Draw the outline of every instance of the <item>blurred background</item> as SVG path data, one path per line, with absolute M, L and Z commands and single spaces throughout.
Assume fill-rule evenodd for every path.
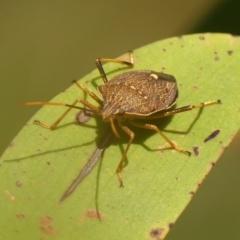
M 91 0 L 51 1 L 21 1 L 14 0 L 10 1 L 0 1 L 0 140 L 0 155 L 32 115 L 37 111 L 38 107 L 22 107 L 15 104 L 22 101 L 49 100 L 69 86 L 72 80 L 81 78 L 95 68 L 94 61 L 96 57 L 116 57 L 123 54 L 128 50 L 138 48 L 149 43 L 173 36 L 201 32 L 226 32 L 236 35 L 240 35 L 240 0 L 234 0 L 130 0 L 126 1 L 112 0 L 95 1 Z M 206 240 L 211 239 L 239 239 L 240 211 L 240 194 L 238 189 L 240 180 L 240 151 L 239 147 L 240 135 L 238 135 L 215 166 L 187 208 L 169 233 L 167 240 L 182 239 Z

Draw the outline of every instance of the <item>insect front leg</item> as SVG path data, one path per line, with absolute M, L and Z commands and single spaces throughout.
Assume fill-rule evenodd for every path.
M 117 173 L 120 184 L 120 188 L 121 187 L 125 186 L 123 184 L 122 176 L 121 174 L 123 167 L 123 163 L 125 162 L 128 150 L 129 150 L 130 146 L 131 145 L 133 140 L 135 136 L 134 132 L 127 127 L 123 125 L 122 124 L 119 120 L 118 123 L 122 130 L 128 135 L 129 135 L 130 138 L 128 143 L 126 149 L 125 149 L 119 164 L 117 168 L 116 173 Z
M 150 124 L 142 123 L 131 121 L 129 121 L 131 124 L 137 127 L 143 128 L 156 131 L 158 133 L 168 142 L 171 147 L 177 151 L 181 152 L 189 156 L 192 154 L 188 151 L 181 148 L 177 146 L 164 134 L 160 130 L 157 126 Z
M 79 87 L 79 88 L 90 96 L 97 102 L 101 105 L 103 104 L 102 100 L 98 98 L 98 96 L 93 92 L 86 88 L 81 84 L 75 80 L 72 81 Z

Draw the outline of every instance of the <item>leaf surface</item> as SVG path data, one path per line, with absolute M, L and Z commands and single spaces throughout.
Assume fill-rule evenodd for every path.
M 115 171 L 129 138 L 121 132 L 122 139 L 114 139 L 111 146 L 106 150 L 101 161 L 83 181 L 70 197 L 59 204 L 59 199 L 77 176 L 96 148 L 97 143 L 108 127 L 100 118 L 91 118 L 86 124 L 79 124 L 74 121 L 78 110 L 72 110 L 64 119 L 56 130 L 52 131 L 33 124 L 34 118 L 52 124 L 65 109 L 61 107 L 44 106 L 23 128 L 9 146 L 1 158 L 0 174 L 1 178 L 0 193 L 1 204 L 0 209 L 1 238 L 6 239 L 44 239 L 50 236 L 55 239 L 163 239 L 193 196 L 208 173 L 229 144 L 239 129 L 240 121 L 239 105 L 240 99 L 239 71 L 240 53 L 240 38 L 225 34 L 196 34 L 186 36 L 170 38 L 143 47 L 134 51 L 135 69 L 148 69 L 174 75 L 177 80 L 180 94 L 177 103 L 178 107 L 221 98 L 222 103 L 180 114 L 153 122 L 177 145 L 193 153 L 190 157 L 170 149 L 163 139 L 156 133 L 147 130 L 132 128 L 136 136 L 127 156 L 128 161 L 122 173 L 125 187 L 120 189 Z M 91 98 L 84 94 L 74 85 L 51 100 L 55 102 L 71 103 L 77 98 L 84 98 L 97 105 Z M 96 88 L 103 83 L 96 70 L 81 79 L 81 83 L 101 97 Z M 115 63 L 109 63 L 103 66 L 109 79 L 118 74 L 129 69 Z M 219 130 L 219 134 L 207 142 L 203 142 L 214 130 Z

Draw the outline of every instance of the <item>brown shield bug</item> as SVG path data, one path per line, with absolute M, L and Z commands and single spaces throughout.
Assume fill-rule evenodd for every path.
M 129 136 L 129 140 L 116 170 L 120 184 L 120 186 L 123 186 L 123 182 L 121 173 L 127 153 L 135 136 L 134 132 L 123 123 L 127 121 L 132 125 L 138 127 L 156 131 L 158 133 L 165 139 L 172 148 L 180 152 L 190 155 L 191 153 L 177 146 L 156 126 L 145 122 L 148 120 L 166 117 L 197 108 L 198 108 L 222 102 L 219 100 L 213 100 L 194 105 L 190 105 L 174 109 L 172 108 L 178 97 L 178 89 L 176 80 L 174 76 L 149 70 L 135 70 L 126 72 L 113 77 L 109 82 L 102 66 L 102 62 L 112 62 L 121 63 L 129 66 L 133 66 L 133 56 L 132 52 L 129 52 L 129 61 L 125 61 L 118 59 L 99 58 L 95 60 L 96 65 L 103 80 L 104 84 L 98 87 L 98 89 L 102 96 L 102 100 L 93 92 L 84 87 L 83 85 L 76 81 L 77 86 L 95 100 L 100 106 L 100 108 L 94 106 L 84 99 L 77 99 L 71 104 L 47 102 L 27 102 L 22 104 L 27 105 L 44 105 L 65 106 L 69 108 L 51 125 L 37 120 L 33 122 L 47 128 L 54 129 L 72 108 L 82 109 L 87 110 L 100 116 L 105 122 L 109 122 L 112 130 L 116 137 L 120 137 L 117 129 L 116 124 Z M 79 107 L 75 105 L 80 102 L 84 107 Z

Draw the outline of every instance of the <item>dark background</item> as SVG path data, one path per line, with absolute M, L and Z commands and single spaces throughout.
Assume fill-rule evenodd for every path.
M 146 1 L 138 0 L 121 1 L 117 0 L 87 1 L 32 1 L 18 1 L 0 1 L 0 114 L 0 155 L 13 138 L 32 115 L 37 111 L 37 107 L 22 107 L 15 104 L 22 101 L 49 100 L 70 85 L 71 80 L 80 78 L 95 68 L 93 60 L 97 57 L 117 57 L 130 49 L 134 49 L 158 40 L 173 36 L 201 32 L 226 32 L 236 35 L 240 35 L 240 0 L 150 0 Z M 240 152 L 239 145 L 240 136 L 237 136 L 213 169 L 189 205 L 170 232 L 167 239 L 206 239 L 239 239 L 240 212 L 239 175 L 240 170 L 239 157 Z

